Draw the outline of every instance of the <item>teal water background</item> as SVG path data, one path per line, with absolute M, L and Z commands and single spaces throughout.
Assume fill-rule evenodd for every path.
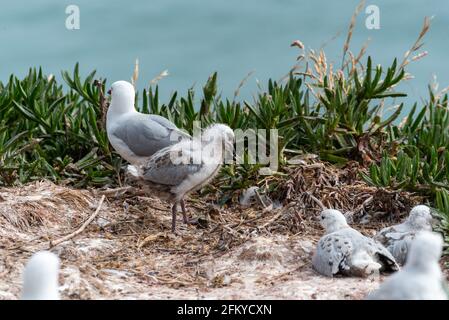
M 240 81 L 250 72 L 255 71 L 241 92 L 241 99 L 251 99 L 252 94 L 257 91 L 257 80 L 263 88 L 269 78 L 280 79 L 295 62 L 298 50 L 289 46 L 293 40 L 300 39 L 306 47 L 317 48 L 328 42 L 325 48 L 329 60 L 339 65 L 350 18 L 358 2 L 351 0 L 330 1 L 320 0 L 197 0 L 70 1 L 42 0 L 38 1 L 2 0 L 0 11 L 0 81 L 6 81 L 11 73 L 21 76 L 25 75 L 29 67 L 42 66 L 45 72 L 53 74 L 60 78 L 60 70 L 71 69 L 78 61 L 83 75 L 96 68 L 98 74 L 107 78 L 109 82 L 122 79 L 129 80 L 132 74 L 135 58 L 140 58 L 140 75 L 138 85 L 140 89 L 163 70 L 168 69 L 170 76 L 160 81 L 161 100 L 165 101 L 173 90 L 184 92 L 193 85 L 199 90 L 211 72 L 218 71 L 220 88 L 223 96 L 231 98 Z M 408 103 L 427 97 L 427 85 L 436 74 L 441 88 L 449 85 L 449 63 L 446 57 L 449 51 L 449 2 L 439 0 L 419 1 L 380 0 L 366 1 L 366 5 L 374 4 L 380 8 L 380 30 L 368 30 L 365 26 L 366 13 L 360 13 L 351 48 L 356 53 L 367 39 L 371 39 L 368 51 L 375 63 L 390 64 L 395 57 L 401 58 L 414 42 L 421 28 L 424 16 L 434 16 L 431 30 L 426 38 L 424 49 L 430 52 L 425 59 L 412 64 L 408 70 L 416 77 L 400 88 L 409 94 Z M 65 10 L 70 3 L 80 7 L 80 30 L 67 30 L 65 26 L 66 15 Z

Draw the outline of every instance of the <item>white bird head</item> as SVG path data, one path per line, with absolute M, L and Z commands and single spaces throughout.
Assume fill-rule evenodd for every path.
M 53 253 L 46 251 L 41 251 L 34 254 L 28 261 L 24 271 L 23 280 L 22 300 L 59 300 L 58 278 L 59 270 L 59 258 Z
M 224 124 L 214 124 L 205 129 L 203 136 L 204 134 L 204 136 L 207 140 L 212 137 L 219 137 L 223 139 L 225 140 L 223 141 L 233 142 L 235 137 L 233 130 L 228 126 Z
M 203 135 L 202 140 L 206 142 L 211 142 L 215 145 L 219 143 L 224 150 L 226 154 L 233 154 L 235 136 L 232 129 L 226 125 L 222 124 L 215 124 L 210 126 L 204 131 Z
M 442 253 L 443 242 L 442 235 L 428 231 L 420 231 L 417 235 L 413 241 L 410 248 L 406 265 L 408 267 L 412 267 L 424 269 L 434 266 L 438 267 L 438 262 L 440 258 Z
M 425 205 L 418 205 L 413 208 L 410 212 L 409 216 L 406 220 L 413 225 L 413 226 L 421 228 L 426 228 L 427 226 L 427 229 L 431 230 L 432 225 L 432 221 L 433 219 L 429 207 Z
M 341 229 L 344 228 L 348 227 L 348 225 L 345 217 L 339 210 L 331 209 L 326 209 L 321 212 L 321 213 L 319 217 L 320 223 L 322 226 L 326 231 L 326 233 L 331 233 Z
M 112 84 L 110 91 L 111 97 L 111 102 L 110 106 L 108 110 L 109 111 L 117 113 L 126 113 L 135 110 L 134 106 L 135 96 L 135 90 L 132 84 L 126 81 L 117 81 Z

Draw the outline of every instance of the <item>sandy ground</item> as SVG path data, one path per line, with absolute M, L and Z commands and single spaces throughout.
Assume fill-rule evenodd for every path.
M 61 294 L 64 299 L 362 299 L 371 290 L 376 289 L 382 279 L 339 278 L 330 279 L 319 275 L 311 269 L 311 256 L 321 231 L 311 232 L 305 225 L 302 232 L 270 232 L 264 227 L 280 217 L 279 213 L 267 213 L 266 222 L 255 228 L 241 229 L 243 215 L 253 214 L 243 210 L 234 217 L 238 222 L 233 228 L 220 225 L 220 217 L 229 213 L 214 208 L 209 210 L 214 222 L 206 229 L 178 223 L 178 235 L 169 233 L 170 219 L 167 205 L 155 199 L 146 199 L 135 202 L 110 195 L 100 209 L 99 214 L 83 232 L 75 237 L 54 247 L 51 243 L 75 230 L 90 217 L 97 207 L 101 195 L 96 191 L 70 189 L 47 182 L 38 182 L 19 188 L 0 188 L 0 299 L 16 299 L 20 297 L 21 287 L 21 276 L 25 262 L 36 251 L 49 249 L 59 255 L 62 263 L 60 276 Z M 200 216 L 204 213 L 194 203 L 188 203 L 192 216 Z

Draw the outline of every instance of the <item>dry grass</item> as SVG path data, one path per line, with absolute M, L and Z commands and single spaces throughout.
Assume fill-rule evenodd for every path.
M 313 219 L 321 209 L 320 205 L 349 209 L 351 218 L 356 222 L 367 214 L 390 213 L 388 219 L 397 220 L 415 203 L 422 200 L 404 192 L 394 192 L 368 187 L 355 178 L 355 165 L 340 169 L 319 162 L 311 163 L 290 171 L 291 180 L 279 185 L 276 191 L 269 194 L 272 198 L 276 196 L 283 200 L 283 206 L 278 209 L 257 207 L 243 208 L 236 204 L 221 208 L 211 204 L 216 200 L 212 195 L 207 199 L 193 198 L 188 204 L 190 214 L 198 219 L 198 225 L 179 225 L 178 235 L 171 234 L 169 206 L 159 200 L 138 196 L 134 188 L 122 188 L 115 190 L 78 190 L 55 185 L 46 181 L 33 183 L 19 188 L 4 188 L 0 190 L 0 299 L 16 299 L 20 294 L 20 276 L 24 264 L 33 252 L 50 248 L 50 243 L 78 229 L 94 212 L 102 195 L 108 196 L 97 217 L 81 234 L 52 248 L 62 259 L 61 281 L 63 299 L 136 298 L 295 298 L 299 299 L 342 298 L 360 299 L 379 282 L 362 279 L 326 279 L 315 274 L 310 267 L 310 258 L 315 243 L 322 232 Z M 360 227 L 363 232 L 370 234 L 379 226 L 377 221 Z

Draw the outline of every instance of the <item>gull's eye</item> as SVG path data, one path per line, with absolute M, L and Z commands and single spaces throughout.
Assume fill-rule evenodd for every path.
M 324 220 L 326 218 L 323 216 L 321 216 L 321 219 Z

